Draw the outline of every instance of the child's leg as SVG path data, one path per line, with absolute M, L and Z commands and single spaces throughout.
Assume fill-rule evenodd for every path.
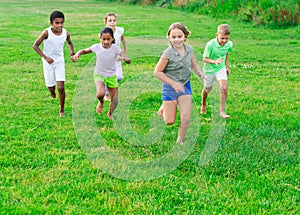
M 184 141 L 184 138 L 188 129 L 188 127 L 190 123 L 190 119 L 192 107 L 192 96 L 190 95 L 186 95 L 178 97 L 178 102 L 180 113 L 180 125 L 178 131 L 178 140 L 182 145 Z
M 98 81 L 95 83 L 96 91 L 96 96 L 99 101 L 99 102 L 96 108 L 96 112 L 99 114 L 103 113 L 102 112 L 102 110 L 104 102 L 105 90 L 105 86 L 104 82 L 100 81 Z
M 206 101 L 209 93 L 212 89 L 212 87 L 207 87 L 209 88 L 204 87 L 202 91 L 202 101 L 201 112 L 199 113 L 206 114 Z
M 59 81 L 57 82 L 59 95 L 60 101 L 60 116 L 64 116 L 64 112 L 65 96 L 64 81 Z
M 163 105 L 161 105 L 157 113 L 160 118 L 163 118 Z
M 52 98 L 56 98 L 55 87 L 56 82 L 55 75 L 55 70 L 53 69 L 51 64 L 48 64 L 44 59 L 42 60 L 43 64 L 43 70 L 44 74 L 45 84 L 48 88 L 49 91 Z
M 56 98 L 55 87 L 55 86 L 51 87 L 48 87 L 48 89 L 52 98 Z
M 205 76 L 206 79 L 204 81 L 204 87 L 202 91 L 202 104 L 200 113 L 202 114 L 206 114 L 206 105 L 207 107 L 206 101 L 209 93 L 212 89 L 213 83 L 214 83 L 215 75 L 208 75 L 210 76 Z
M 169 101 L 163 101 L 162 107 L 162 115 L 164 120 L 166 124 L 170 125 L 174 123 L 176 120 L 177 103 L 177 101 L 176 100 L 173 100 Z
M 54 73 L 52 78 L 56 77 L 55 78 L 57 85 L 57 89 L 59 94 L 60 104 L 60 116 L 64 116 L 64 112 L 65 96 L 64 81 L 65 83 L 65 66 L 63 61 L 61 62 L 54 65 L 53 64 L 53 68 L 52 68 Z M 49 73 L 49 74 L 50 75 L 52 72 Z
M 227 81 L 225 80 L 219 80 L 220 90 L 220 116 L 224 118 L 226 118 L 230 117 L 230 116 L 226 114 L 225 110 L 225 106 L 228 93 L 228 88 Z
M 110 109 L 108 113 L 109 114 L 107 114 L 110 119 L 113 119 L 112 115 L 118 104 L 118 88 L 109 88 L 108 86 L 107 90 L 108 89 L 110 96 L 111 100 L 110 105 Z

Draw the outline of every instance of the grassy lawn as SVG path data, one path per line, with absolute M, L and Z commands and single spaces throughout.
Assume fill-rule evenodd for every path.
M 300 84 L 299 65 L 300 27 L 274 30 L 254 27 L 250 24 L 240 23 L 230 18 L 219 19 L 162 8 L 117 4 L 91 0 L 65 1 L 1 1 L 0 14 L 0 69 L 1 73 L 0 114 L 0 214 L 300 214 L 299 127 Z M 166 127 L 155 114 L 161 103 L 160 84 L 152 74 L 161 52 L 167 47 L 166 33 L 170 23 L 180 21 L 187 25 L 192 33 L 187 42 L 193 46 L 200 65 L 205 43 L 215 35 L 217 25 L 224 22 L 230 24 L 232 30 L 231 39 L 234 44 L 234 50 L 229 57 L 231 69 L 227 110 L 231 117 L 225 121 L 218 118 L 218 85 L 214 86 L 214 92 L 210 95 L 207 115 L 199 115 L 203 83 L 192 75 L 193 97 L 193 114 L 187 144 L 181 148 L 175 144 L 178 123 Z M 65 45 L 66 67 L 67 71 L 65 117 L 59 118 L 59 100 L 51 98 L 44 84 L 41 60 L 32 48 L 33 41 L 49 24 L 49 14 L 56 9 L 63 11 L 66 17 L 65 27 L 70 33 L 76 51 L 99 42 L 98 34 L 103 25 L 104 14 L 114 11 L 118 16 L 118 25 L 124 27 L 128 50 L 132 63 L 123 67 L 125 77 L 120 86 L 120 103 L 116 112 L 116 120 L 110 121 L 106 115 L 108 103 L 104 105 L 104 114 L 98 116 L 95 112 L 96 102 L 92 76 L 95 59 L 93 54 L 83 56 L 74 64 L 68 59 L 69 51 Z

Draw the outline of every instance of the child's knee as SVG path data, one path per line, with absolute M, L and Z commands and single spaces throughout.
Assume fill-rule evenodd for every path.
M 167 125 L 171 125 L 175 123 L 175 119 L 164 119 L 164 120 Z
M 188 126 L 190 122 L 190 115 L 186 114 L 185 114 L 181 116 L 181 124 L 184 126 Z
M 212 87 L 205 87 L 204 90 L 207 94 L 212 90 Z
M 97 92 L 96 93 L 96 97 L 99 99 L 104 98 L 105 94 L 105 91 L 101 92 L 103 91 L 99 91 Z
M 227 93 L 228 91 L 228 86 L 226 85 L 222 85 L 220 88 L 221 93 Z
M 58 90 L 59 93 L 63 93 L 65 91 L 64 86 L 58 86 L 57 90 Z

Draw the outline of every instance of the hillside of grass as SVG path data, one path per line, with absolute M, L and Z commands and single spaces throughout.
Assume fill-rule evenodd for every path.
M 215 17 L 150 5 L 139 5 L 89 0 L 65 1 L 8 1 L 2 0 L 0 10 L 0 69 L 1 73 L 0 118 L 0 214 L 294 214 L 299 214 L 300 189 L 299 152 L 300 129 L 299 100 L 300 67 L 299 60 L 300 31 L 298 27 L 272 29 L 241 22 L 230 17 Z M 161 52 L 168 46 L 166 35 L 169 24 L 182 21 L 192 33 L 186 42 L 193 46 L 197 60 L 202 66 L 202 55 L 206 42 L 215 37 L 217 24 L 228 23 L 231 27 L 231 38 L 235 49 L 229 56 L 231 74 L 228 78 L 229 90 L 227 109 L 232 118 L 225 120 L 218 119 L 218 86 L 214 85 L 214 90 L 209 98 L 208 114 L 199 115 L 203 83 L 193 75 L 191 81 L 193 89 L 193 112 L 189 140 L 181 149 L 175 144 L 178 122 L 172 126 L 165 126 L 156 114 L 161 102 L 161 85 L 152 74 Z M 133 63 L 123 66 L 125 79 L 120 84 L 120 104 L 117 109 L 115 121 L 110 121 L 106 115 L 108 103 L 104 105 L 104 115 L 95 114 L 96 100 L 92 76 L 95 56 L 91 54 L 83 56 L 75 63 L 70 62 L 68 49 L 65 45 L 65 58 L 67 75 L 65 117 L 59 118 L 59 100 L 51 98 L 44 82 L 41 59 L 31 47 L 38 36 L 49 24 L 49 15 L 54 10 L 62 10 L 66 18 L 64 27 L 69 31 L 76 51 L 99 42 L 98 33 L 104 25 L 103 18 L 107 12 L 115 12 L 118 17 L 118 25 L 124 27 L 129 56 Z

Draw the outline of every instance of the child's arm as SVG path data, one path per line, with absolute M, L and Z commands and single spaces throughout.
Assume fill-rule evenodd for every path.
M 216 64 L 216 65 L 220 64 L 223 60 L 224 59 L 220 58 L 216 60 L 214 60 L 210 58 L 206 57 L 204 57 L 203 60 L 205 63 Z
M 80 58 L 80 55 L 92 53 L 92 50 L 89 48 L 84 49 L 80 50 L 73 56 L 72 61 L 75 62 Z
M 164 71 L 168 63 L 168 58 L 163 54 L 162 54 L 159 61 L 156 66 L 154 71 L 154 75 L 161 81 L 173 87 L 173 89 L 177 92 L 184 92 L 185 89 L 184 88 L 183 84 L 182 84 L 171 79 L 165 75 Z
M 131 62 L 130 58 L 127 57 L 124 50 L 120 53 L 120 56 L 122 57 L 118 57 L 117 60 L 123 61 L 122 60 L 126 62 L 128 64 L 132 63 Z
M 195 72 L 199 77 L 203 79 L 205 78 L 204 75 L 200 69 L 199 65 L 198 65 L 194 55 L 194 54 L 193 52 L 192 59 L 192 63 L 191 67 L 194 72 L 195 70 Z
M 123 51 L 126 53 L 127 52 L 127 48 L 125 38 L 123 33 L 121 37 L 121 42 L 123 47 Z
M 70 35 L 67 31 L 67 36 L 66 40 L 70 51 L 70 55 L 71 57 L 75 55 L 74 52 L 74 47 L 70 37 Z
M 41 50 L 39 46 L 40 46 L 40 45 L 44 40 L 48 38 L 48 31 L 46 30 L 44 30 L 36 40 L 33 45 L 33 49 L 43 58 L 50 64 L 51 64 L 55 61 L 53 59 L 45 55 L 42 50 Z
M 228 51 L 226 54 L 225 64 L 226 66 L 227 75 L 231 74 L 230 73 L 230 69 L 228 65 L 228 61 L 229 63 L 228 58 Z

